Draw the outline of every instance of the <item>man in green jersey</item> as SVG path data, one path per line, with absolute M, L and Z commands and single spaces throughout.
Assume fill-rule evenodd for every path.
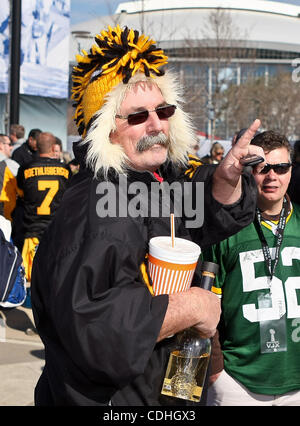
M 258 188 L 257 210 L 254 222 L 236 234 L 214 246 L 203 254 L 204 258 L 220 264 L 220 271 L 216 281 L 216 291 L 222 296 L 222 315 L 219 325 L 219 337 L 224 365 L 211 377 L 212 384 L 208 392 L 208 405 L 300 405 L 300 370 L 299 366 L 300 352 L 300 206 L 291 202 L 286 192 L 288 187 L 291 175 L 291 165 L 290 146 L 286 137 L 272 131 L 267 131 L 255 136 L 251 143 L 264 149 L 267 165 L 259 172 L 254 168 L 253 172 Z M 212 360 L 218 359 L 215 352 Z M 212 372 L 216 372 L 212 364 Z

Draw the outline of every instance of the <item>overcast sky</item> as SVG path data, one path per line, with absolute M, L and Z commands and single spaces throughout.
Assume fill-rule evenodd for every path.
M 98 16 L 104 15 L 108 15 L 113 14 L 119 4 L 123 2 L 122 0 L 71 0 L 71 25 L 93 19 Z M 282 0 L 272 0 L 277 1 L 284 3 L 288 3 L 298 5 L 300 6 L 300 0 L 290 0 L 286 1 Z M 183 5 L 185 1 L 183 0 Z

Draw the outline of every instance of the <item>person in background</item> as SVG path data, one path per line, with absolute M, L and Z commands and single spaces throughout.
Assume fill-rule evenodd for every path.
M 204 164 L 219 164 L 223 158 L 224 154 L 224 149 L 222 145 L 220 143 L 216 142 L 212 145 L 210 152 L 210 155 L 207 155 L 201 158 L 201 162 Z
M 253 174 L 258 188 L 257 207 L 254 222 L 236 234 L 210 248 L 203 252 L 204 259 L 218 263 L 221 267 L 215 283 L 222 298 L 222 314 L 218 328 L 219 334 L 214 337 L 211 385 L 208 389 L 208 405 L 225 406 L 251 406 L 300 405 L 300 377 L 299 360 L 300 352 L 299 339 L 300 307 L 298 294 L 300 275 L 300 206 L 290 201 L 287 191 L 291 175 L 291 147 L 285 136 L 273 131 L 266 131 L 254 137 L 250 144 L 262 147 L 265 153 L 266 163 L 263 169 L 253 168 Z
M 41 132 L 41 129 L 31 129 L 29 133 L 28 138 L 21 146 L 14 150 L 12 156 L 13 160 L 17 162 L 20 166 L 24 166 L 32 161 L 37 155 L 37 139 Z M 25 231 L 24 226 L 24 211 L 23 198 L 18 196 L 17 200 L 16 207 L 12 214 L 12 236 L 14 243 L 18 248 L 21 253 L 24 242 L 24 235 Z
M 37 155 L 31 162 L 26 165 L 19 168 L 17 178 L 18 186 L 23 192 L 24 216 L 24 230 L 25 238 L 22 251 L 22 255 L 25 267 L 27 281 L 31 282 L 31 272 L 32 264 L 36 249 L 42 236 L 44 231 L 53 218 L 62 198 L 62 196 L 67 186 L 70 175 L 69 171 L 63 163 L 53 157 L 55 142 L 55 138 L 50 132 L 41 132 L 38 137 L 37 142 Z
M 37 139 L 42 130 L 38 129 L 32 129 L 29 133 L 28 138 L 21 146 L 13 151 L 12 156 L 13 160 L 14 160 L 22 166 L 26 165 L 28 163 L 33 160 L 37 153 Z
M 19 166 L 20 165 L 10 158 L 13 145 L 8 136 L 4 134 L 0 134 L 0 213 L 7 219 L 12 220 L 12 214 L 15 208 L 18 194 L 18 190 L 16 178 Z
M 254 216 L 253 177 L 243 176 L 240 158 L 251 152 L 263 153 L 261 148 L 249 146 L 250 139 L 260 124 L 259 120 L 254 122 L 244 136 L 218 167 L 204 167 L 194 158 L 188 164 L 188 153 L 197 139 L 190 118 L 183 110 L 181 92 L 177 76 L 163 69 L 168 60 L 162 50 L 156 47 L 154 41 L 135 30 L 117 26 L 103 31 L 95 37 L 96 42 L 89 51 L 77 56 L 78 62 L 73 73 L 73 95 L 76 105 L 75 118 L 84 142 L 74 145 L 75 156 L 80 164 L 80 171 L 72 179 L 52 222 L 45 231 L 35 256 L 32 273 L 32 303 L 37 330 L 45 345 L 46 364 L 35 390 L 35 405 L 132 405 L 153 405 L 184 404 L 183 400 L 172 401 L 161 394 L 161 388 L 175 333 L 194 325 L 203 336 L 213 336 L 220 314 L 219 298 L 211 292 L 194 286 L 182 293 L 154 295 L 147 271 L 148 242 L 151 237 L 170 234 L 170 216 L 162 214 L 162 207 L 169 203 L 172 212 L 175 204 L 171 197 L 165 202 L 160 191 L 154 201 L 158 214 L 153 213 L 149 201 L 154 185 L 177 183 L 181 189 L 185 182 L 191 189 L 190 197 L 192 202 L 199 194 L 196 183 L 203 182 L 205 198 L 200 202 L 204 208 L 205 222 L 197 224 L 192 237 L 202 248 L 238 230 L 252 221 Z M 175 236 L 192 240 L 185 216 L 177 216 L 175 222 Z M 142 186 L 141 197 L 136 205 L 131 189 Z M 124 178 L 130 187 L 123 189 Z M 121 204 L 113 211 L 117 199 Z
M 53 158 L 54 158 L 62 162 L 63 162 L 62 142 L 60 138 L 56 137 L 55 138 L 55 143 L 53 149 Z
M 13 144 L 13 149 L 11 150 L 14 150 L 20 147 L 25 141 L 25 129 L 23 125 L 17 124 L 11 124 L 10 127 L 9 137 L 11 141 Z
M 11 239 L 11 222 L 0 214 L 0 308 L 10 309 L 18 307 L 24 303 L 26 296 L 26 282 L 24 269 L 21 256 Z
M 70 153 L 67 151 L 63 151 L 62 148 L 62 140 L 57 137 L 56 136 L 56 141 L 54 147 L 54 157 L 52 158 L 55 158 L 60 161 L 60 162 L 65 164 L 70 172 L 70 175 L 73 175 L 73 171 L 70 165 L 71 157 Z
M 0 136 L 0 160 L 7 159 L 11 157 L 12 150 L 13 146 L 13 144 L 10 139 L 8 135 L 4 134 L 1 133 Z

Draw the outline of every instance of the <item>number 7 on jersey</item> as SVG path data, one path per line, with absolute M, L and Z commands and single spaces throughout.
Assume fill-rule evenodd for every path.
M 59 181 L 57 180 L 39 180 L 38 183 L 38 190 L 40 191 L 44 191 L 47 189 L 49 189 L 44 199 L 39 207 L 37 207 L 37 214 L 40 215 L 50 215 L 51 211 L 50 206 L 55 196 L 59 189 Z

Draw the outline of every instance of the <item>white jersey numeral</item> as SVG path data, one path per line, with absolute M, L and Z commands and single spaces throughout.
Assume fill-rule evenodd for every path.
M 256 322 L 264 320 L 274 320 L 278 319 L 287 312 L 287 318 L 296 318 L 300 317 L 300 306 L 298 303 L 296 290 L 300 288 L 300 276 L 296 277 L 290 277 L 283 283 L 278 277 L 273 277 L 271 297 L 272 301 L 272 306 L 267 308 L 257 308 L 254 303 L 243 305 L 243 314 L 245 318 L 251 322 Z M 240 262 L 243 281 L 243 291 L 248 292 L 270 288 L 269 278 L 265 276 L 259 277 L 255 277 L 255 264 L 259 262 L 264 262 L 263 251 L 260 249 L 240 253 Z M 293 259 L 300 260 L 300 248 L 292 247 L 285 247 L 281 252 L 282 265 L 287 266 L 292 266 Z M 270 253 L 273 260 L 275 256 L 275 248 L 270 248 Z

